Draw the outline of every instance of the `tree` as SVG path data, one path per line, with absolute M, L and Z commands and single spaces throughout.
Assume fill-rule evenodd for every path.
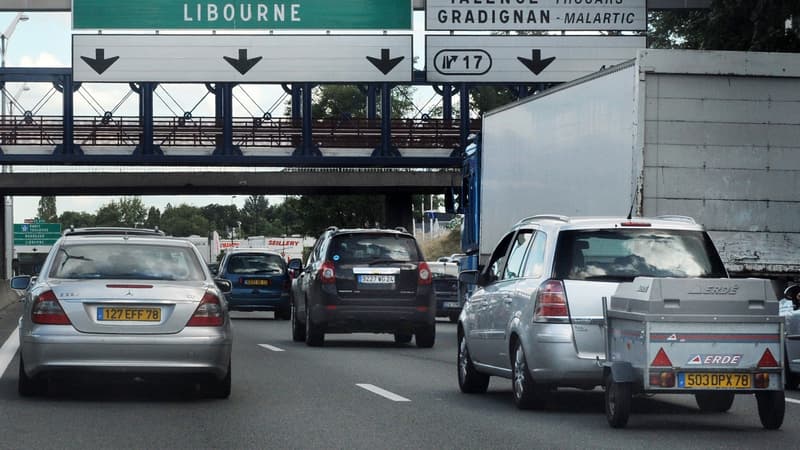
M 155 207 L 151 207 L 148 211 L 146 219 L 144 224 L 145 228 L 154 229 L 157 227 L 159 228 L 161 227 L 160 222 L 161 215 L 160 210 Z
M 648 45 L 655 48 L 678 48 L 712 50 L 762 51 L 775 52 L 800 52 L 800 2 L 796 0 L 714 0 L 709 10 L 675 10 L 651 12 L 649 16 Z
M 76 228 L 89 227 L 95 226 L 96 220 L 96 215 L 84 212 L 65 211 L 58 219 L 58 224 L 59 222 L 64 230 L 72 226 Z
M 208 220 L 204 217 L 200 208 L 184 204 L 174 207 L 167 205 L 160 218 L 161 228 L 166 234 L 174 236 L 188 236 L 195 235 L 206 236 L 210 230 Z
M 223 231 L 228 227 L 235 225 L 237 221 L 241 221 L 241 216 L 238 208 L 234 205 L 211 204 L 201 208 L 201 213 L 208 221 L 210 229 L 214 230 Z
M 146 217 L 146 209 L 140 197 L 121 197 L 118 202 L 113 200 L 109 203 L 100 207 L 96 216 L 96 226 L 111 226 L 134 227 L 143 224 Z
M 367 94 L 357 86 L 351 85 L 320 85 L 313 91 L 312 117 L 317 118 L 332 118 L 336 119 L 367 118 Z M 391 118 L 402 118 L 414 109 L 413 99 L 414 87 L 404 85 L 391 88 Z M 382 107 L 378 98 L 377 110 L 379 115 Z M 287 111 L 289 114 L 293 105 L 289 104 Z
M 41 196 L 38 205 L 37 214 L 38 218 L 48 223 L 54 223 L 58 221 L 58 218 L 56 206 L 56 198 L 53 196 Z
M 299 234 L 310 235 L 314 236 L 319 234 L 329 226 L 346 227 L 371 227 L 381 224 L 385 216 L 384 208 L 385 200 L 382 195 L 351 195 L 333 196 L 324 195 L 320 196 L 303 196 L 295 204 L 302 213 L 305 219 Z

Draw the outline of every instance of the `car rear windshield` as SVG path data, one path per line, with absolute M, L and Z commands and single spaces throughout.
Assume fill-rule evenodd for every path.
M 272 275 L 285 273 L 285 265 L 283 259 L 278 255 L 262 253 L 248 253 L 246 254 L 236 254 L 231 256 L 227 264 L 226 272 L 230 274 L 251 275 Z
M 49 274 L 50 278 L 75 279 L 139 279 L 156 280 L 199 281 L 205 278 L 201 263 L 192 249 L 184 247 L 126 243 L 124 244 L 78 244 L 61 246 L 57 251 Z
M 416 242 L 413 237 L 393 234 L 380 234 L 370 233 L 368 234 L 349 234 L 337 236 L 332 239 L 329 257 L 336 264 L 369 264 L 415 262 L 420 260 Z
M 638 229 L 604 229 L 563 231 L 559 235 L 555 258 L 555 276 L 560 279 L 626 281 L 639 276 L 662 277 L 712 277 L 716 278 L 727 277 L 723 264 L 708 235 L 702 231 L 680 230 Z

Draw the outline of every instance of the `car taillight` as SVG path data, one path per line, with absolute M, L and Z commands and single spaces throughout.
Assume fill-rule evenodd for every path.
M 335 269 L 333 262 L 329 261 L 325 261 L 322 265 L 319 270 L 319 275 L 320 279 L 323 284 L 333 284 L 336 282 Z
M 69 319 L 66 315 L 53 291 L 49 290 L 40 294 L 34 302 L 31 315 L 33 323 L 55 325 L 72 325 Z
M 546 280 L 539 288 L 536 300 L 533 320 L 536 322 L 548 322 L 552 321 L 561 322 L 569 321 L 569 315 L 567 303 L 567 299 L 563 284 L 560 280 Z
M 418 285 L 431 285 L 433 277 L 430 268 L 425 261 L 419 263 L 418 270 Z
M 222 326 L 224 322 L 223 309 L 219 298 L 215 295 L 209 292 L 207 292 L 203 297 L 199 305 L 187 324 L 187 326 Z

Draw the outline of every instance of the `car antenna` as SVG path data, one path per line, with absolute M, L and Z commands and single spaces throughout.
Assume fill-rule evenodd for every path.
M 631 220 L 632 218 L 632 213 L 634 208 L 634 204 L 635 202 L 636 201 L 632 202 L 629 210 L 629 214 L 627 216 L 627 220 Z

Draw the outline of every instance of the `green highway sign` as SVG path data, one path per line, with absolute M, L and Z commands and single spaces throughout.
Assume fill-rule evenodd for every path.
M 24 246 L 45 245 L 53 245 L 61 236 L 61 224 L 38 222 L 34 223 L 13 224 L 14 245 Z
M 368 30 L 412 30 L 412 0 L 179 0 L 72 0 L 73 29 L 148 29 L 161 30 L 172 29 L 277 30 L 281 29 L 304 30 Z

